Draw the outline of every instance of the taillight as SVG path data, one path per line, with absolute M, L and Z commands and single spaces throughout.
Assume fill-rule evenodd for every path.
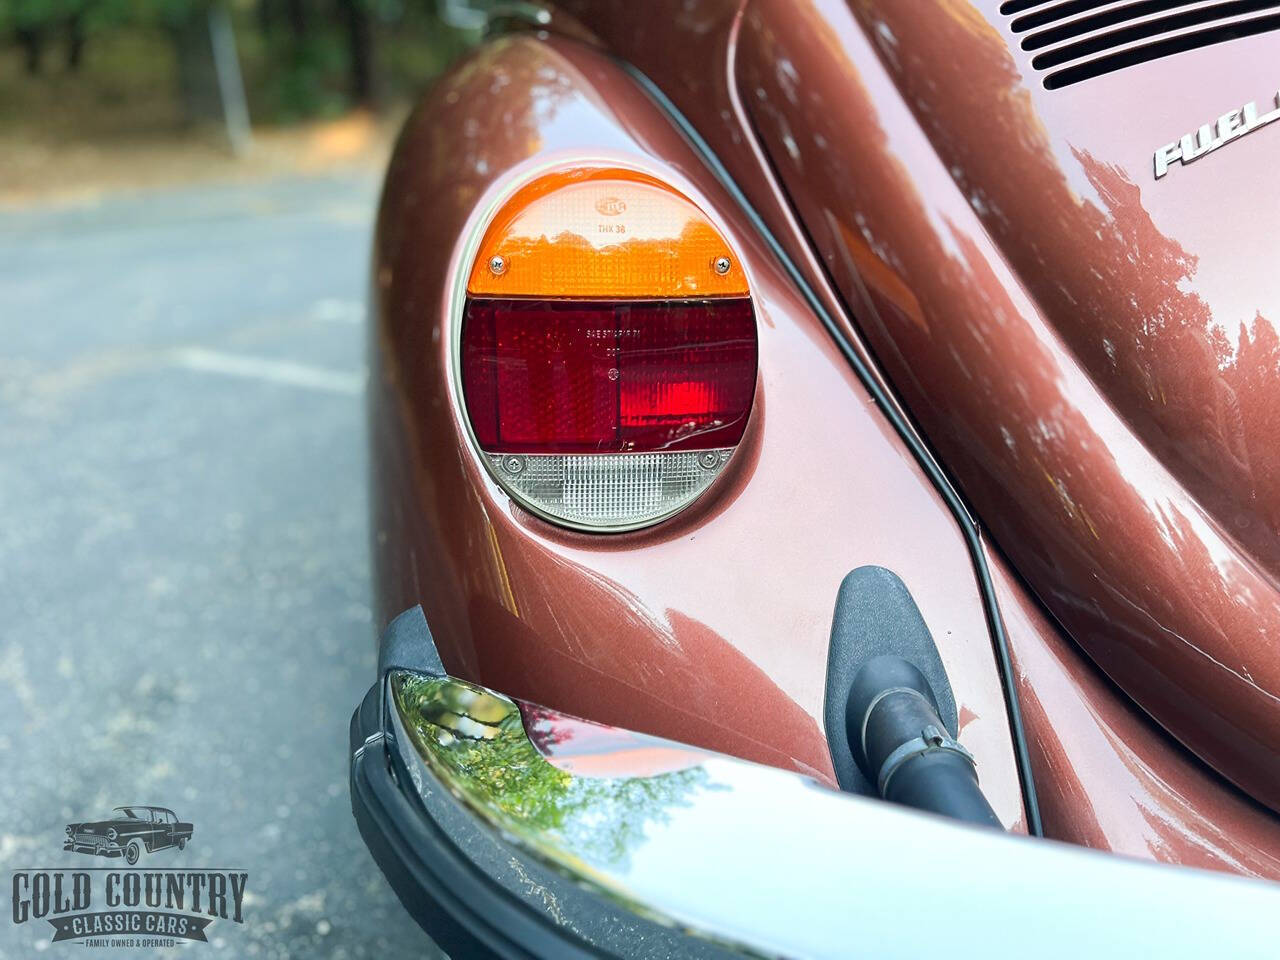
M 587 529 L 632 529 L 672 515 L 702 493 L 719 474 L 743 435 L 752 404 L 758 360 L 755 322 L 741 267 L 717 230 L 689 200 L 649 178 L 630 173 L 581 172 L 537 181 L 514 196 L 490 224 L 471 274 L 461 332 L 460 363 L 462 392 L 473 435 L 492 474 L 521 504 L 552 520 Z

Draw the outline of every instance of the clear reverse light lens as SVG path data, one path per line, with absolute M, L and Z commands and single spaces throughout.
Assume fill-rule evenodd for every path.
M 567 455 L 515 454 L 486 454 L 494 470 L 510 492 L 536 510 L 557 519 L 594 528 L 632 527 L 654 522 L 685 507 L 711 484 L 729 459 L 731 448 L 693 452 Z

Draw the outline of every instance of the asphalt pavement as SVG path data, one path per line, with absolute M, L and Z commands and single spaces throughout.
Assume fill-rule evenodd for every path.
M 241 868 L 248 873 L 243 924 L 216 919 L 208 943 L 156 950 L 101 950 L 108 955 L 378 958 L 437 955 L 403 910 L 364 847 L 349 811 L 346 724 L 374 672 L 367 531 L 364 405 L 364 295 L 377 177 L 353 176 L 119 193 L 94 204 L 0 213 L 0 875 L 5 893 L 0 923 L 0 957 L 79 955 L 85 946 L 52 942 L 45 920 L 14 924 L 9 909 L 11 870 L 122 865 L 61 849 L 66 823 L 101 818 L 124 803 L 164 805 L 195 825 L 191 845 L 146 856 L 149 869 Z

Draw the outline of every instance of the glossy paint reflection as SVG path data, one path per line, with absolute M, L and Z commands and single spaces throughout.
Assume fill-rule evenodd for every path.
M 668 120 L 616 63 L 575 43 L 524 36 L 495 41 L 447 74 L 408 121 L 391 165 L 376 237 L 370 386 L 374 468 L 375 580 L 380 619 L 421 602 L 445 663 L 456 675 L 575 714 L 832 780 L 832 765 L 821 723 L 831 616 L 839 582 L 851 568 L 871 562 L 895 570 L 908 583 L 935 638 L 967 722 L 959 738 L 978 759 L 984 787 L 1006 826 L 1019 824 L 1022 810 L 1000 685 L 968 556 L 953 518 L 757 235 Z M 704 211 L 740 258 L 758 317 L 759 369 L 754 403 L 739 447 L 712 488 L 686 510 L 649 530 L 609 536 L 585 535 L 550 526 L 514 503 L 491 478 L 466 439 L 464 413 L 451 391 L 449 373 L 470 259 L 463 248 L 522 181 L 584 160 L 660 175 Z
M 1280 573 L 1280 345 L 1273 321 L 1280 318 L 1280 285 L 1274 267 L 1277 245 L 1274 215 L 1245 216 L 1245 208 L 1273 212 L 1280 195 L 1272 171 L 1280 130 L 1262 132 L 1163 184 L 1154 183 L 1151 149 L 1203 121 L 1197 104 L 1211 104 L 1214 116 L 1255 98 L 1275 98 L 1275 35 L 1196 52 L 1065 91 L 1041 90 L 1024 52 L 1011 42 L 996 2 L 944 4 L 937 17 L 905 17 L 901 5 L 863 0 L 852 5 L 921 127 L 981 222 L 1031 293 L 1040 311 L 1129 426 L 1223 528 L 1273 574 Z
M 1101 678 L 1076 645 L 1045 627 L 1056 639 L 1055 656 L 1019 659 L 1024 684 L 1046 693 L 1023 690 L 1033 750 L 1039 751 L 1035 772 L 1049 835 L 1136 856 L 1235 869 L 1267 875 L 1279 852 L 1273 816 L 1217 777 L 1149 721 L 1121 691 Z M 655 0 L 642 6 L 622 0 L 573 0 L 571 5 L 613 52 L 651 77 L 702 134 L 838 321 L 848 324 L 848 313 L 830 289 L 827 272 L 866 284 L 917 327 L 926 324 L 920 301 L 898 265 L 867 244 L 853 241 L 861 233 L 820 217 L 800 227 L 790 198 L 769 173 L 744 106 L 777 90 L 793 105 L 800 103 L 800 76 L 808 87 L 822 81 L 818 61 L 839 47 L 843 29 L 811 29 L 804 41 L 793 43 L 784 29 L 769 27 L 785 41 L 778 44 L 777 85 L 737 89 L 726 81 L 736 73 L 741 37 L 738 0 L 711 0 L 691 7 L 680 0 Z M 1159 115 L 1183 111 L 1188 100 L 1207 101 L 1203 117 L 1220 114 L 1219 101 L 1232 102 L 1237 93 L 1220 94 L 1216 76 L 1233 74 L 1247 65 L 1218 61 L 1212 70 L 1189 73 L 1181 96 L 1151 95 L 1158 86 L 1118 81 L 1122 89 L 1105 90 L 1092 102 L 1091 86 L 1082 85 L 1078 125 L 1114 137 L 1131 161 L 1136 181 L 1144 161 L 1143 144 L 1132 135 L 1133 118 L 1150 116 L 1166 130 L 1151 147 L 1190 127 L 1180 120 L 1160 120 Z M 1204 184 L 1172 194 L 1161 215 L 1166 233 L 1171 212 L 1191 221 L 1202 240 L 1194 245 L 1200 291 L 1213 286 L 1215 304 L 1236 288 L 1237 263 L 1248 260 L 1251 285 L 1269 276 L 1257 263 L 1268 255 L 1268 243 L 1235 243 L 1241 217 L 1200 215 L 1196 201 Z M 1035 635 L 1018 624 L 1044 620 L 1038 601 L 1024 590 L 1002 591 L 999 600 L 1016 654 Z M 1133 753 L 1140 757 L 1155 788 L 1140 802 L 1163 812 L 1147 817 L 1130 815 L 1132 801 L 1123 791 L 1132 781 L 1113 773 Z M 1087 723 L 1070 723 L 1088 714 L 1047 708 L 1056 701 L 1047 691 L 1095 692 L 1088 709 L 1107 724 L 1105 737 Z M 909 129 L 913 120 L 901 106 L 897 87 L 871 74 L 863 80 Z M 816 261 L 808 230 L 816 240 L 832 229 L 848 235 L 845 246 L 856 272 L 833 242 L 823 264 Z M 1138 100 L 1115 122 L 1098 123 L 1092 118 L 1118 94 Z M 810 174 L 826 175 L 808 143 L 792 136 Z M 934 156 L 932 148 L 920 139 L 894 142 L 909 155 Z M 821 7 L 828 18 L 852 26 L 848 8 L 838 3 Z M 1225 174 L 1195 173 L 1230 188 L 1240 167 Z M 838 88 L 826 101 L 843 110 L 849 88 Z M 1154 838 L 1149 824 L 1177 823 L 1177 829 Z M 944 169 L 934 182 L 939 190 L 955 190 Z M 861 335 L 849 328 L 855 349 L 869 357 Z M 1213 851 L 1226 833 L 1232 848 L 1219 857 Z M 809 21 L 799 5 L 788 5 L 787 14 Z M 862 300 L 853 300 L 853 309 L 874 316 Z M 1048 96 L 1029 84 L 1031 98 L 1041 102 Z M 1168 810 L 1189 808 L 1200 814 L 1179 817 Z M 980 116 L 962 118 L 981 133 Z M 1231 201 L 1218 200 L 1218 210 L 1236 210 Z M 1280 282 L 1280 272 L 1270 271 L 1272 284 Z M 1094 147 L 1095 156 L 1116 153 Z
M 828 267 L 892 380 L 999 544 L 1074 638 L 1130 695 L 1201 756 L 1266 803 L 1280 807 L 1280 595 L 1266 567 L 1274 530 L 1250 546 L 1227 531 L 1225 504 L 1239 500 L 1263 529 L 1271 524 L 1257 476 L 1242 486 L 1230 477 L 1247 460 L 1269 475 L 1275 405 L 1259 397 L 1252 408 L 1238 402 L 1247 375 L 1269 392 L 1274 374 L 1250 361 L 1242 370 L 1214 342 L 1210 310 L 1194 284 L 1195 255 L 1156 226 L 1130 173 L 1106 155 L 1081 147 L 1058 150 L 1052 121 L 1039 113 L 1002 36 L 968 3 L 949 2 L 922 18 L 902 4 L 854 3 L 857 20 L 838 2 L 782 3 L 760 0 L 747 10 L 738 62 L 743 93 L 766 148 Z M 793 65 L 804 61 L 807 83 L 798 86 Z
M 1280 821 L 1272 813 L 1224 781 L 1175 742 L 1150 719 L 1135 712 L 1125 695 L 1103 679 L 1076 647 L 1051 624 L 1001 557 L 993 553 L 989 559 L 1015 659 L 1036 784 L 1053 786 L 1039 795 L 1046 835 L 1122 854 L 1280 880 Z

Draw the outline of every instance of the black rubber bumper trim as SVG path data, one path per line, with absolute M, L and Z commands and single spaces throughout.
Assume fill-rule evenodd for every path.
M 624 957 L 639 960 L 722 960 L 738 954 L 716 942 L 645 917 L 532 858 L 487 827 L 424 768 L 414 768 L 424 781 L 416 784 L 394 742 L 388 703 L 388 674 L 399 669 L 430 676 L 446 675 L 422 609 L 416 606 L 395 617 L 380 638 L 378 679 L 352 717 L 350 728 L 350 794 L 353 813 L 363 840 L 409 914 L 453 958 L 565 958 Z
M 592 958 L 604 956 L 525 907 L 466 857 L 429 813 L 415 803 L 398 785 L 381 720 L 381 681 L 372 687 L 352 718 L 350 788 L 352 810 L 362 838 L 408 913 L 453 958 Z

